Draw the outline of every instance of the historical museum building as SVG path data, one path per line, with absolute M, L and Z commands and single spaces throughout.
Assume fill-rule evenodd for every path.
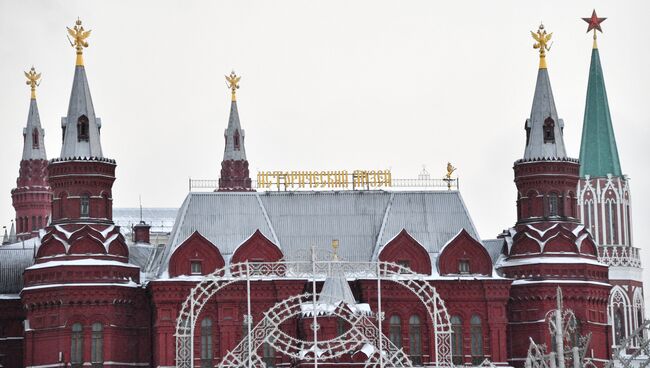
M 440 188 L 401 189 L 386 171 L 258 173 L 257 180 L 251 180 L 237 98 L 240 78 L 233 72 L 226 78 L 231 90 L 230 114 L 224 134 L 224 151 L 219 180 L 210 191 L 190 190 L 180 208 L 168 210 L 164 216 L 175 218 L 154 242 L 150 222 L 139 220 L 129 229 L 119 228 L 116 213 L 138 219 L 137 210 L 114 212 L 112 191 L 117 163 L 102 152 L 102 122 L 94 110 L 83 54 L 90 33 L 79 20 L 68 30 L 77 53 L 67 115 L 61 119 L 62 151 L 48 161 L 35 93 L 41 75 L 33 69 L 26 74 L 31 94 L 17 185 L 11 193 L 16 213 L 15 226 L 0 247 L 0 367 L 171 367 L 256 366 L 260 367 L 493 365 L 523 367 L 536 348 L 560 367 L 579 361 L 602 366 L 620 346 L 633 350 L 638 340 L 625 339 L 644 321 L 640 252 L 633 245 L 629 180 L 621 171 L 595 34 L 603 18 L 588 18 L 594 37 L 579 159 L 567 157 L 563 132 L 565 123 L 556 109 L 546 59 L 550 36 L 542 26 L 533 34 L 540 57 L 530 115 L 525 121 L 523 155 L 513 163 L 517 221 L 496 239 L 481 239 L 452 176 L 452 165 Z

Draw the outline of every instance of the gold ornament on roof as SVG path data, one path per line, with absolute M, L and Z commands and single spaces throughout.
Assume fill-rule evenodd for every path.
M 36 99 L 36 87 L 40 85 L 40 83 L 41 73 L 37 73 L 34 67 L 32 66 L 29 72 L 24 72 L 25 77 L 27 78 L 26 84 L 30 86 L 31 88 L 31 99 Z
M 241 76 L 237 76 L 233 70 L 230 74 L 225 76 L 227 82 L 228 88 L 232 89 L 231 90 L 232 96 L 232 101 L 236 101 L 236 90 L 239 89 L 239 82 L 241 78 Z
M 339 260 L 338 256 L 339 240 L 337 239 L 333 239 L 331 243 L 331 247 L 333 248 L 333 259 L 334 261 L 338 261 Z
M 533 46 L 534 49 L 539 49 L 540 58 L 539 69 L 546 69 L 547 67 L 545 58 L 546 56 L 546 52 L 550 51 L 551 45 L 548 43 L 551 39 L 553 33 L 547 33 L 545 29 L 543 24 L 541 23 L 537 32 L 530 31 L 532 36 L 536 42 Z
M 445 176 L 445 179 L 451 179 L 451 176 L 456 169 L 452 164 L 448 162 L 447 165 L 447 172 Z
M 68 39 L 72 47 L 75 47 L 77 56 L 76 61 L 76 66 L 83 66 L 83 48 L 87 48 L 89 46 L 86 40 L 90 35 L 91 30 L 86 31 L 82 25 L 82 21 L 78 18 L 73 28 L 66 27 L 69 35 Z M 72 39 L 69 38 L 72 37 Z

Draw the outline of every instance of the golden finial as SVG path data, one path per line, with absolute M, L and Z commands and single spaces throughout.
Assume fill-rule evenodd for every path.
M 547 67 L 545 58 L 546 56 L 546 52 L 550 50 L 551 47 L 548 43 L 552 36 L 552 32 L 547 34 L 543 24 L 540 24 L 538 31 L 536 33 L 532 31 L 530 32 L 536 43 L 533 45 L 534 49 L 539 49 L 540 56 L 539 69 L 546 69 Z
M 83 66 L 83 48 L 87 48 L 88 44 L 86 40 L 89 36 L 91 32 L 91 30 L 86 31 L 82 25 L 82 21 L 78 18 L 73 28 L 66 27 L 69 35 L 68 39 L 72 47 L 76 47 L 76 66 Z M 72 37 L 72 39 L 69 38 Z
M 339 240 L 337 239 L 333 239 L 331 243 L 331 245 L 333 249 L 333 257 L 334 261 L 338 261 L 338 255 L 337 253 L 339 245 Z
M 225 76 L 225 77 L 228 83 L 227 82 L 228 88 L 232 89 L 231 90 L 232 96 L 232 101 L 236 101 L 236 90 L 239 89 L 239 84 L 238 84 L 241 78 L 241 76 L 237 76 L 233 69 L 228 77 L 228 75 Z
M 447 164 L 447 172 L 445 176 L 446 179 L 451 179 L 451 176 L 454 171 L 456 171 L 456 167 L 454 167 L 449 161 Z
M 36 73 L 36 69 L 32 66 L 30 71 L 28 72 L 24 72 L 24 76 L 28 79 L 25 83 L 31 87 L 31 99 L 36 99 L 36 87 L 40 85 L 40 83 L 41 73 Z

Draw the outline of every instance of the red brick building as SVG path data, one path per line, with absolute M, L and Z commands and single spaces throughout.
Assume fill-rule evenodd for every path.
M 414 365 L 429 365 L 448 360 L 456 365 L 476 365 L 487 359 L 499 366 L 522 366 L 530 339 L 551 344 L 545 315 L 555 306 L 556 286 L 563 287 L 565 305 L 576 312 L 580 334 L 591 333 L 591 349 L 597 361 L 608 359 L 613 344 L 608 315 L 610 284 L 607 265 L 599 262 L 597 244 L 581 222 L 577 203 L 580 162 L 566 156 L 563 138 L 564 123 L 557 113 L 545 62 L 539 66 L 531 115 L 524 126 L 527 139 L 524 156 L 514 164 L 518 221 L 497 240 L 481 240 L 458 190 L 255 191 L 250 176 L 235 93 L 239 79 L 231 73 L 232 98 L 219 184 L 214 192 L 190 192 L 181 206 L 167 244 L 149 245 L 149 226 L 143 223 L 133 230 L 135 240 L 131 245 L 113 221 L 112 206 L 116 163 L 102 154 L 101 121 L 95 114 L 82 54 L 84 31 L 79 21 L 76 26 L 77 59 L 67 116 L 62 119 L 62 153 L 44 166 L 39 180 L 51 200 L 51 217 L 37 238 L 1 248 L 11 262 L 2 268 L 0 287 L 0 366 L 13 367 L 105 366 L 110 367 L 170 367 L 179 364 L 179 355 L 195 366 L 214 366 L 232 357 L 238 346 L 286 301 L 305 293 L 319 292 L 312 305 L 302 300 L 297 313 L 279 321 L 272 331 L 288 341 L 300 341 L 303 347 L 281 346 L 267 336 L 254 355 L 267 366 L 311 366 L 319 344 L 308 346 L 315 339 L 335 341 L 355 328 L 343 316 L 367 322 L 382 332 L 380 339 L 345 345 L 337 358 L 320 364 L 361 365 L 382 349 L 400 349 Z M 43 141 L 33 98 L 26 131 Z M 31 215 L 16 207 L 17 219 L 28 217 L 27 224 L 19 225 L 19 234 L 31 233 Z M 206 297 L 197 310 L 190 304 L 204 293 Z M 250 279 L 252 268 L 272 267 Z M 241 264 L 247 265 L 248 279 L 241 278 Z M 313 277 L 299 268 L 311 264 Z M 187 357 L 178 354 L 188 340 Z M 338 246 L 332 254 L 330 244 L 334 238 Z M 328 268 L 317 270 L 317 259 Z M 192 320 L 183 319 L 189 307 Z M 187 328 L 189 340 L 180 339 Z M 296 348 L 295 356 L 284 352 Z M 315 330 L 312 319 L 319 319 Z

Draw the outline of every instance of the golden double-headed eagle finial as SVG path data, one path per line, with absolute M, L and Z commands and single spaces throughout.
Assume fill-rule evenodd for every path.
M 550 51 L 551 45 L 549 45 L 549 41 L 550 41 L 553 33 L 547 33 L 545 29 L 543 24 L 541 24 L 536 32 L 531 31 L 531 34 L 536 43 L 532 44 L 534 49 L 539 49 L 540 58 L 539 67 L 541 69 L 546 69 L 547 67 L 545 58 L 546 56 L 546 52 Z
M 27 78 L 26 84 L 30 86 L 31 88 L 31 99 L 36 99 L 36 87 L 40 85 L 40 83 L 41 73 L 37 73 L 34 67 L 32 66 L 29 72 L 24 72 L 25 77 Z
M 236 101 L 236 90 L 239 89 L 239 82 L 241 78 L 242 77 L 236 75 L 234 69 L 230 74 L 225 76 L 227 83 L 228 87 L 231 91 L 232 97 L 232 101 Z
M 76 48 L 76 56 L 77 54 L 76 63 L 77 66 L 83 66 L 83 48 L 87 48 L 89 45 L 86 39 L 90 36 L 91 30 L 86 31 L 82 25 L 82 21 L 78 18 L 73 28 L 66 27 L 69 35 L 68 39 L 72 47 Z M 72 37 L 72 39 L 69 38 Z

